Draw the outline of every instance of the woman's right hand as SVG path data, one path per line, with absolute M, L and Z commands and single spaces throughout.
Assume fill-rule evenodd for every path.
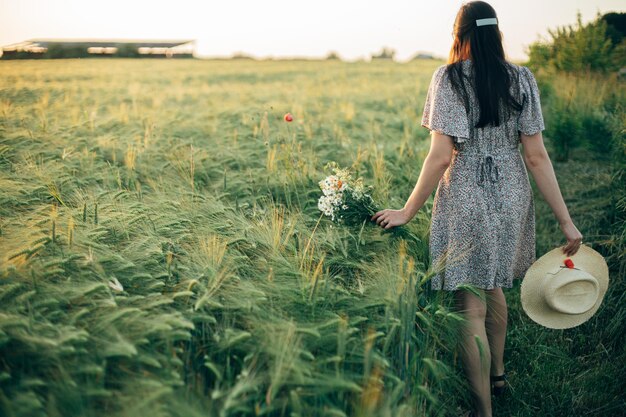
M 562 250 L 567 256 L 571 256 L 575 254 L 578 250 L 582 242 L 582 235 L 571 220 L 563 224 L 560 224 L 560 227 L 564 234 L 567 241 L 567 244 L 563 246 Z

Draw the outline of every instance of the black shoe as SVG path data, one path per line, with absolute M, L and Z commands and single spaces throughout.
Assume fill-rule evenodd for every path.
M 508 386 L 507 374 L 503 373 L 502 375 L 496 376 L 490 376 L 492 394 L 495 396 L 499 396 L 501 395 L 507 390 Z M 500 386 L 496 386 L 494 383 L 499 381 L 503 381 L 506 383 Z

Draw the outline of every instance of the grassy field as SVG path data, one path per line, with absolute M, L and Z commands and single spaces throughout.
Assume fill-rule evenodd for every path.
M 351 168 L 375 188 L 374 197 L 383 207 L 401 208 L 413 188 L 429 146 L 428 131 L 420 126 L 423 103 L 432 73 L 441 62 L 384 63 L 210 61 L 65 60 L 0 62 L 0 414 L 8 416 L 334 416 L 453 416 L 469 402 L 455 350 L 455 336 L 460 317 L 452 311 L 448 295 L 429 291 L 428 231 L 432 198 L 408 226 L 387 233 L 376 227 L 338 227 L 321 217 L 316 205 L 325 164 L 332 160 Z M 506 364 L 514 394 L 494 404 L 496 415 L 531 416 L 623 415 L 624 341 L 623 260 L 616 208 L 626 200 L 610 187 L 617 180 L 618 163 L 579 147 L 568 161 L 554 163 L 566 200 L 587 243 L 603 251 L 611 262 L 613 280 L 602 311 L 579 328 L 557 332 L 541 328 L 525 317 L 519 302 L 519 286 L 508 292 L 511 316 Z M 563 243 L 553 215 L 537 193 L 537 255 Z M 546 125 L 558 117 L 557 94 L 577 82 L 564 80 L 545 95 Z M 292 124 L 282 121 L 286 111 L 295 115 Z

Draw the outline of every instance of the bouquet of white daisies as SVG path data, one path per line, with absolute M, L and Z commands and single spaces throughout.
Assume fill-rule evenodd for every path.
M 325 172 L 330 170 L 334 173 L 319 182 L 319 185 L 323 193 L 318 200 L 318 208 L 325 215 L 329 217 L 334 221 L 346 224 L 361 224 L 365 220 L 370 219 L 372 215 L 376 213 L 377 208 L 371 196 L 371 186 L 365 186 L 361 177 L 354 179 L 348 168 L 340 168 L 335 161 L 331 161 L 325 165 Z

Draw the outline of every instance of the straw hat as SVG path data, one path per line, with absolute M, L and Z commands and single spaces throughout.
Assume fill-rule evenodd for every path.
M 567 257 L 562 251 L 561 246 L 548 252 L 534 262 L 527 271 L 521 285 L 521 299 L 523 309 L 533 321 L 548 328 L 563 329 L 574 327 L 581 324 L 590 318 L 596 312 L 600 305 L 608 287 L 609 276 L 607 264 L 602 255 L 588 246 L 582 245 L 572 257 Z

